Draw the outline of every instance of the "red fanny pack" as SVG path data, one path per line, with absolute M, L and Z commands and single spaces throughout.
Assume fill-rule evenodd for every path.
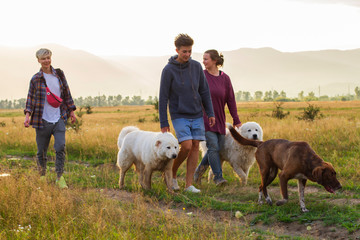
M 60 106 L 63 100 L 64 99 L 62 99 L 56 95 L 52 93 L 48 87 L 47 86 L 46 82 L 45 80 L 46 93 L 46 97 L 48 102 L 52 107 L 57 108 Z

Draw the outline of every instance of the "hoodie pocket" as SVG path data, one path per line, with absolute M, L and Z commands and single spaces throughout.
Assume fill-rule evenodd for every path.
M 193 95 L 189 96 L 179 96 L 179 102 L 177 112 L 180 114 L 196 114 L 200 112 L 202 112 L 202 107 L 200 99 L 200 96 L 193 97 L 195 96 Z

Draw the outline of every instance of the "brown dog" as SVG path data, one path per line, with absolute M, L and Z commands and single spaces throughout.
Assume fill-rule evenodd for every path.
M 304 191 L 307 179 L 318 183 L 323 186 L 328 192 L 333 193 L 342 187 L 336 177 L 336 173 L 332 165 L 322 160 L 306 142 L 293 142 L 282 139 L 272 139 L 264 142 L 260 141 L 250 140 L 243 137 L 230 125 L 228 125 L 229 130 L 236 141 L 243 145 L 250 145 L 258 148 L 255 155 L 259 168 L 262 180 L 259 190 L 259 203 L 262 203 L 262 193 L 269 205 L 272 205 L 272 200 L 268 195 L 266 187 L 275 179 L 278 169 L 283 170 L 279 173 L 280 187 L 283 199 L 276 202 L 278 206 L 285 204 L 288 200 L 288 193 L 287 184 L 290 179 L 298 179 L 298 185 L 300 205 L 302 212 L 308 212 L 305 206 L 304 197 Z

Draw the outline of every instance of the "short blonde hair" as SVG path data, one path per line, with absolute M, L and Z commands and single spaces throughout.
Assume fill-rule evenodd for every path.
M 36 53 L 36 56 L 38 59 L 43 56 L 49 55 L 52 56 L 52 54 L 51 50 L 44 48 L 39 49 Z

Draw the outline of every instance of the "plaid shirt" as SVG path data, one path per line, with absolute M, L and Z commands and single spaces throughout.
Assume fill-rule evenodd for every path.
M 33 76 L 30 82 L 29 90 L 26 103 L 26 108 L 23 110 L 25 115 L 28 111 L 31 117 L 30 121 L 30 125 L 34 128 L 43 128 L 42 116 L 44 108 L 46 93 L 45 80 L 42 69 Z M 62 119 L 67 120 L 70 111 L 75 111 L 76 107 L 72 98 L 69 87 L 66 80 L 64 73 L 63 75 L 63 79 L 61 79 L 53 67 L 51 65 L 52 74 L 55 75 L 59 80 L 61 93 L 60 97 L 64 100 L 60 106 L 60 114 Z

